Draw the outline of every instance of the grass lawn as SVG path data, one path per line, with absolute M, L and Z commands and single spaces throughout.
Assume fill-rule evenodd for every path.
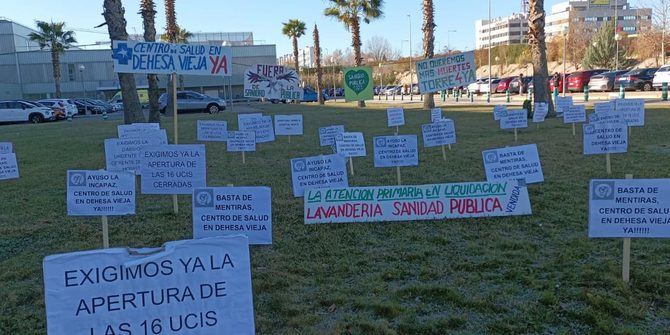
M 207 143 L 208 186 L 270 185 L 273 192 L 274 245 L 251 247 L 256 328 L 259 334 L 669 334 L 670 330 L 670 241 L 661 239 L 634 239 L 632 243 L 631 280 L 628 286 L 621 281 L 622 239 L 587 239 L 587 186 L 591 178 L 606 178 L 605 156 L 582 156 L 581 125 L 575 138 L 562 120 L 550 119 L 537 130 L 534 125 L 519 132 L 519 144 L 538 143 L 546 182 L 529 186 L 533 216 L 368 224 L 303 225 L 302 198 L 292 198 L 289 158 L 330 153 L 330 147 L 319 147 L 317 127 L 343 123 L 348 131 L 362 131 L 366 138 L 368 157 L 354 159 L 355 175 L 348 178 L 351 186 L 393 185 L 396 181 L 395 168 L 374 169 L 372 155 L 372 136 L 392 134 L 386 126 L 385 106 L 374 106 L 359 111 L 348 105 L 321 107 L 311 104 L 297 105 L 259 105 L 265 114 L 303 113 L 306 135 L 259 145 L 257 152 L 248 154 L 243 166 L 240 154 L 227 154 L 224 143 Z M 67 169 L 104 169 L 103 139 L 115 137 L 117 121 L 86 120 L 34 125 L 28 124 L 0 126 L 0 141 L 13 141 L 19 162 L 21 179 L 0 182 L 0 334 L 44 334 L 46 328 L 41 259 L 46 255 L 101 247 L 100 219 L 66 216 L 65 175 Z M 445 109 L 444 114 L 456 121 L 457 141 L 444 163 L 439 148 L 420 149 L 420 166 L 402 169 L 403 184 L 421 184 L 485 180 L 481 150 L 514 145 L 513 133 L 499 130 L 491 115 L 479 107 Z M 180 215 L 171 214 L 171 196 L 139 195 L 136 216 L 110 218 L 110 245 L 143 247 L 191 237 L 190 196 L 180 196 Z M 612 155 L 613 178 L 623 178 L 627 172 L 638 178 L 670 178 L 670 110 L 647 110 L 646 128 L 633 128 L 629 153 Z M 180 116 L 180 143 L 195 143 L 196 119 L 226 119 L 230 129 L 238 129 L 235 113 L 214 115 L 192 114 Z M 420 134 L 420 124 L 429 122 L 429 111 L 408 108 L 402 134 Z M 165 117 L 162 125 L 171 135 L 173 118 Z

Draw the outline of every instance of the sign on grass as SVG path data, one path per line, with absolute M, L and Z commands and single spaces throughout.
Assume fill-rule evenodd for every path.
M 170 334 L 174 335 L 201 334 L 255 334 L 248 240 L 243 236 L 235 236 L 167 242 L 162 248 L 146 248 L 140 249 L 118 248 L 85 251 L 47 256 L 43 262 L 47 334 L 84 334 L 88 335 L 119 334 Z
M 244 97 L 253 98 L 259 98 L 283 100 L 302 100 L 304 92 L 300 85 L 300 80 L 299 75 L 295 70 L 287 68 L 283 66 L 274 65 L 257 64 L 245 70 L 244 75 Z
M 670 179 L 611 179 L 609 180 L 591 180 L 589 194 L 589 237 L 593 238 L 606 237 L 629 237 L 670 238 Z
M 295 197 L 302 197 L 306 189 L 314 188 L 341 187 L 348 187 L 348 176 L 346 170 L 346 164 L 344 156 L 336 154 L 326 155 L 298 158 L 291 159 L 292 183 L 293 193 Z
M 425 59 L 420 61 L 416 62 L 416 70 L 418 77 L 418 85 L 421 93 L 428 93 L 440 91 L 455 87 L 464 86 L 476 81 L 476 68 L 474 58 L 474 51 L 468 51 L 468 52 L 453 54 L 443 57 Z
M 263 114 L 261 113 L 241 113 L 237 115 L 238 124 L 238 128 L 245 120 L 254 119 L 259 119 L 263 117 Z
M 374 137 L 373 141 L 374 145 L 374 167 L 391 167 L 414 166 L 418 166 L 418 156 L 417 135 L 401 135 L 399 136 L 382 136 Z
M 160 129 L 146 128 L 142 127 L 138 128 L 130 128 L 129 130 L 119 131 L 119 139 L 136 138 L 153 138 L 161 140 L 167 142 L 167 134 L 165 129 Z
M 319 134 L 320 146 L 331 146 L 335 144 L 335 136 L 346 131 L 343 125 L 331 125 L 333 126 L 321 127 L 319 129 Z
M 105 147 L 106 169 L 109 171 L 124 171 L 133 173 L 139 176 L 141 163 L 141 150 L 145 147 L 153 147 L 168 144 L 164 139 L 156 137 L 139 137 L 135 138 L 105 139 L 104 145 Z
M 360 132 L 344 132 L 336 135 L 335 148 L 336 146 L 336 153 L 337 153 L 346 157 L 362 157 L 366 156 L 366 148 L 363 134 Z
M 572 123 L 581 123 L 586 122 L 586 113 L 584 105 L 574 105 L 564 110 L 563 116 L 563 120 L 565 124 Z
M 532 122 L 535 123 L 539 123 L 544 122 L 548 113 L 548 103 L 544 102 L 537 102 L 535 103 L 534 104 Z
M 0 155 L 0 180 L 3 180 L 19 178 L 19 170 L 16 155 L 13 153 L 5 153 Z
M 101 170 L 67 170 L 67 207 L 68 215 L 75 216 L 105 216 L 135 214 L 135 175 L 127 172 L 112 172 Z
M 246 235 L 249 239 L 249 244 L 272 244 L 272 228 L 271 191 L 270 187 L 209 187 L 207 188 L 195 188 L 193 194 L 193 238 L 200 238 L 219 236 L 226 236 L 238 234 Z
M 325 223 L 404 221 L 457 219 L 462 218 L 527 215 L 532 214 L 527 188 L 524 183 L 516 180 L 494 182 L 475 182 L 443 184 L 359 187 L 323 189 L 312 189 L 306 192 L 304 202 L 305 224 Z
M 568 111 L 569 108 L 573 105 L 573 101 L 571 96 L 562 97 L 557 95 L 555 105 L 557 114 L 562 114 Z
M 590 115 L 590 123 L 583 125 L 583 151 L 585 155 L 613 153 L 623 153 L 627 152 L 628 142 L 628 128 L 622 113 L 616 112 L 611 113 L 598 113 Z
M 0 154 L 4 154 L 13 153 L 13 146 L 12 142 L 0 142 Z
M 227 137 L 227 121 L 198 120 L 197 120 L 197 141 L 217 141 L 222 142 L 226 141 Z
M 228 131 L 227 148 L 227 152 L 249 152 L 256 151 L 256 147 L 255 132 L 251 131 Z
M 404 112 L 404 108 L 388 108 L 387 111 L 387 121 L 388 127 L 392 127 L 401 126 L 405 124 Z
M 173 73 L 191 75 L 226 76 L 232 76 L 232 48 L 225 46 L 198 44 L 175 44 L 160 42 L 150 42 L 127 40 L 113 40 L 112 45 L 112 55 L 114 72 L 121 73 L 140 73 L 169 74 Z
M 628 126 L 644 126 L 645 120 L 645 106 L 644 99 L 615 99 L 616 107 L 616 111 L 623 114 Z
M 524 109 L 520 110 L 508 110 L 505 112 L 501 113 L 500 124 L 500 128 L 503 129 L 528 128 L 528 112 Z
M 242 123 L 239 124 L 239 130 L 244 131 L 255 131 L 255 138 L 257 143 L 261 143 L 270 142 L 275 140 L 275 135 L 273 125 L 273 121 L 271 116 L 263 116 L 259 118 L 248 118 L 242 119 Z
M 615 111 L 615 101 L 606 101 L 604 102 L 598 102 L 594 103 L 594 112 L 599 114 L 600 113 L 610 113 Z
M 134 123 L 130 124 L 123 124 L 117 125 L 118 138 L 134 137 L 143 136 L 143 133 L 147 131 L 157 130 L 161 129 L 159 123 Z
M 507 107 L 504 105 L 496 105 L 493 110 L 494 120 L 498 121 L 502 119 L 501 118 L 507 115 Z
M 373 99 L 373 91 L 372 68 L 368 66 L 361 66 L 359 67 L 355 67 L 345 68 L 343 73 L 344 79 L 344 85 L 345 101 L 361 101 Z
M 294 114 L 292 115 L 275 115 L 274 122 L 275 134 L 279 136 L 289 136 L 293 135 L 296 136 L 303 135 L 303 114 Z
M 431 118 L 431 123 L 436 122 L 438 122 L 443 119 L 442 113 L 442 109 L 440 108 L 432 108 L 430 112 Z
M 143 194 L 191 194 L 194 188 L 206 186 L 206 170 L 205 145 L 163 145 L 155 147 L 144 147 L 141 153 L 141 189 Z
M 422 131 L 424 147 L 432 147 L 445 145 L 452 144 L 456 143 L 456 134 L 453 120 L 449 119 L 442 119 L 441 121 L 422 125 Z
M 542 168 L 536 144 L 534 144 L 486 150 L 482 152 L 484 167 L 488 181 L 497 181 L 513 179 L 524 179 L 526 183 L 538 183 L 544 181 Z

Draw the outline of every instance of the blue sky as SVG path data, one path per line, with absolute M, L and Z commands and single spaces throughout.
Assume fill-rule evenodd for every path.
M 318 24 L 321 36 L 322 47 L 330 52 L 335 49 L 346 49 L 350 44 L 350 35 L 338 21 L 322 16 L 323 10 L 329 3 L 325 0 L 176 0 L 178 23 L 191 32 L 212 32 L 253 31 L 255 40 L 262 43 L 276 44 L 278 56 L 291 52 L 290 40 L 281 34 L 281 23 L 293 18 L 305 21 L 309 29 L 306 36 L 301 39 L 300 45 L 311 45 L 311 36 L 313 25 Z M 1 0 L 0 15 L 25 25 L 33 27 L 35 20 L 65 21 L 71 29 L 75 29 L 80 44 L 87 44 L 108 40 L 105 27 L 97 29 L 92 28 L 103 22 L 102 11 L 102 0 L 60 0 L 56 1 L 34 0 L 23 0 L 17 1 Z M 451 48 L 470 49 L 474 48 L 474 20 L 487 18 L 487 0 L 470 0 L 465 2 L 450 0 L 436 0 L 436 49 L 441 50 L 450 42 Z M 402 55 L 409 55 L 409 21 L 407 15 L 411 13 L 412 45 L 415 54 L 421 47 L 421 0 L 386 0 L 384 6 L 384 17 L 367 25 L 363 24 L 361 32 L 363 42 L 375 35 L 387 38 L 395 49 L 402 50 Z M 129 33 L 142 33 L 142 23 L 138 12 L 140 0 L 123 0 L 126 11 L 127 28 Z M 520 10 L 520 0 L 492 0 L 492 13 L 494 17 L 507 15 Z M 162 32 L 164 25 L 163 0 L 157 0 L 157 31 Z M 549 12 L 550 6 L 562 0 L 546 0 L 545 9 Z M 458 31 L 448 33 L 448 29 Z

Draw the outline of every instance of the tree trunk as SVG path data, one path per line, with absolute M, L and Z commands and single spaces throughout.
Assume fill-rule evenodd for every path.
M 320 40 L 318 28 L 315 23 L 313 34 L 314 43 L 315 51 L 316 73 L 316 82 L 317 98 L 319 105 L 324 105 L 323 88 L 322 78 L 321 55 Z
M 62 93 L 61 90 L 61 73 L 59 55 L 58 51 L 52 49 L 51 52 L 53 74 L 55 89 L 55 98 L 61 98 Z
M 119 84 L 121 88 L 124 111 L 124 123 L 145 122 L 144 115 L 142 111 L 136 87 L 135 79 L 133 74 L 123 73 L 118 73 Z M 126 21 L 124 17 L 125 10 L 122 5 L 121 0 L 104 0 L 103 6 L 104 10 L 103 14 L 108 28 L 109 35 L 111 40 L 128 40 L 128 35 L 126 29 Z
M 156 14 L 154 0 L 143 0 L 141 4 L 141 12 L 143 20 L 144 34 L 144 40 L 147 42 L 155 42 L 156 38 L 155 19 Z M 160 122 L 159 99 L 158 77 L 154 74 L 147 74 L 148 86 L 149 110 L 149 122 Z
M 294 64 L 296 73 L 300 76 L 301 74 L 299 64 L 298 40 L 298 38 L 294 36 L 293 35 L 292 40 L 294 59 Z M 301 101 L 297 100 L 293 103 L 299 104 L 300 102 Z
M 357 67 L 362 65 L 361 49 L 360 34 L 360 24 L 358 18 L 354 18 L 351 23 L 352 43 L 353 51 L 354 49 L 355 64 Z M 366 107 L 365 101 L 358 101 L 358 107 Z
M 545 21 L 544 0 L 531 0 L 529 3 L 529 44 L 531 49 L 533 68 L 533 78 L 534 90 L 533 94 L 535 102 L 543 102 L 548 103 L 549 113 L 553 115 L 554 109 L 551 97 L 551 93 L 548 86 L 548 74 L 546 50 L 545 35 Z
M 436 26 L 434 22 L 434 5 L 432 0 L 423 0 L 423 12 L 424 20 L 422 29 L 424 34 L 423 39 L 423 55 L 424 59 L 430 58 L 434 58 L 434 29 Z M 431 93 L 425 93 L 423 99 L 423 108 L 428 109 L 435 108 L 434 95 L 431 91 Z

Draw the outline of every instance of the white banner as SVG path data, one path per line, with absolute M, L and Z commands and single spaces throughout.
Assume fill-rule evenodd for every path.
M 3 180 L 19 178 L 19 170 L 16 155 L 13 153 L 7 153 L 3 154 L 0 154 L 0 180 Z
M 279 136 L 292 136 L 290 135 L 298 136 L 303 135 L 303 114 L 294 114 L 292 115 L 275 115 L 274 120 L 275 134 Z
M 387 111 L 387 123 L 388 127 L 404 126 L 405 122 L 404 113 L 404 109 L 402 108 L 388 108 Z
M 482 152 L 487 181 L 497 181 L 513 179 L 523 179 L 528 183 L 538 183 L 544 181 L 542 168 L 536 144 L 526 145 L 487 150 Z
M 228 131 L 227 148 L 227 152 L 251 152 L 256 151 L 256 145 L 255 132 L 251 131 Z
M 135 175 L 127 172 L 110 172 L 102 170 L 67 170 L 67 207 L 68 215 L 73 216 L 105 216 L 135 214 Z
M 335 144 L 335 136 L 346 131 L 343 125 L 331 125 L 333 126 L 321 127 L 319 129 L 319 136 L 320 146 L 331 146 Z
M 139 176 L 141 163 L 141 150 L 145 147 L 153 147 L 167 144 L 166 140 L 159 137 L 137 137 L 137 138 L 105 139 L 104 145 L 105 149 L 106 167 L 107 171 L 124 171 L 133 173 Z
M 303 197 L 305 190 L 313 188 L 336 187 L 348 187 L 348 177 L 346 169 L 346 164 L 344 156 L 337 154 L 326 155 L 298 158 L 291 159 L 292 185 L 294 197 Z
M 273 125 L 273 121 L 271 116 L 263 116 L 259 118 L 248 118 L 242 119 L 242 123 L 238 125 L 240 131 L 254 131 L 256 143 L 262 143 L 271 142 L 275 140 L 275 135 Z
M 418 166 L 418 152 L 417 135 L 400 135 L 398 136 L 382 136 L 374 137 L 373 141 L 374 145 L 374 165 L 376 168 L 389 167 Z
M 300 80 L 299 75 L 295 70 L 276 65 L 264 65 L 258 64 L 247 69 L 244 73 L 244 97 L 251 98 L 259 98 L 285 100 L 302 100 L 304 92 L 300 85 Z
M 164 145 L 150 148 L 144 147 L 141 153 L 141 189 L 143 194 L 192 194 L 194 188 L 202 187 L 206 187 L 206 170 L 205 145 Z
M 421 93 L 428 93 L 440 91 L 455 87 L 464 86 L 476 81 L 476 67 L 474 57 L 474 51 L 468 51 L 463 53 L 452 54 L 442 57 L 425 59 L 416 62 L 416 72 L 418 76 L 418 85 Z
M 197 141 L 208 141 L 225 142 L 227 139 L 227 121 L 201 120 L 197 120 Z
M 335 144 L 336 149 L 336 153 L 343 155 L 345 157 L 363 157 L 367 155 L 365 143 L 363 134 L 360 132 L 345 132 L 336 135 Z
M 443 119 L 440 121 L 422 125 L 422 131 L 424 147 L 432 147 L 452 144 L 456 143 L 456 133 L 453 120 L 449 119 Z

